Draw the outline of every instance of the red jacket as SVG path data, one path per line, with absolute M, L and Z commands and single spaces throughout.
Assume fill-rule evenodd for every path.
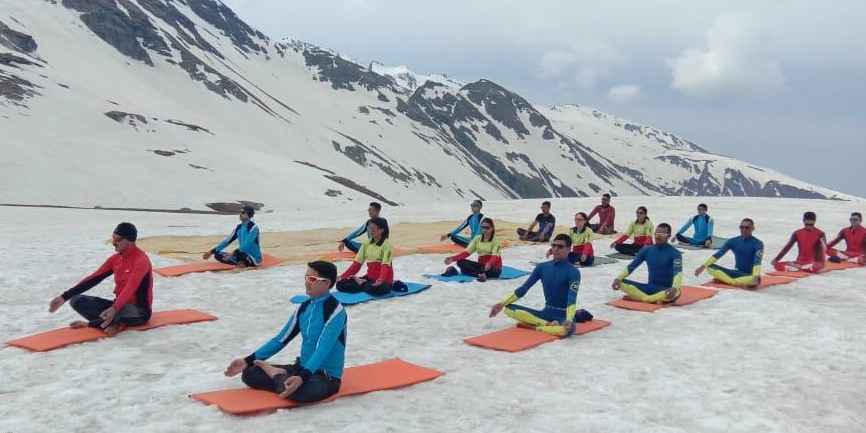
M 149 314 L 151 310 L 153 299 L 153 287 L 152 266 L 147 254 L 133 244 L 124 254 L 117 253 L 109 257 L 98 269 L 61 295 L 66 300 L 83 293 L 94 287 L 109 276 L 114 275 L 115 285 L 115 300 L 113 306 L 118 312 L 127 303 L 133 304 L 145 310 Z

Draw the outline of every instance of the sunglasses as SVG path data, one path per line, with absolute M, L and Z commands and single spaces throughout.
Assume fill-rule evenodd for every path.
M 319 277 L 313 276 L 305 276 L 304 278 L 307 283 L 312 284 L 313 284 L 318 281 L 327 281 L 330 279 L 326 278 Z
M 852 222 L 856 222 L 861 221 L 861 219 L 856 217 L 849 218 L 849 221 Z
M 245 215 L 248 214 L 244 211 L 240 211 L 239 214 L 243 214 Z
M 654 236 L 659 237 L 666 237 L 670 236 L 670 234 L 662 232 L 656 232 L 655 231 Z
M 749 230 L 753 229 L 753 227 L 749 226 L 739 226 L 739 229 L 742 230 Z
M 564 244 L 552 243 L 551 246 L 551 248 L 556 249 L 564 249 L 568 248 L 568 246 Z

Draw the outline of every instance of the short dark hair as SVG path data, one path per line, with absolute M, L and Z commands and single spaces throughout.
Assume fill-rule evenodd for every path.
M 131 223 L 127 222 L 121 222 L 115 229 L 113 233 L 123 239 L 126 239 L 132 242 L 135 242 L 137 238 L 137 230 L 135 226 Z
M 816 216 L 815 212 L 809 211 L 808 211 L 804 213 L 803 218 L 804 222 L 806 220 L 816 220 Z
M 369 207 L 371 207 L 377 210 L 378 211 L 380 211 L 382 206 L 381 205 L 380 203 L 376 202 L 371 202 L 369 205 Z
M 742 222 L 747 222 L 751 223 L 754 228 L 755 223 L 754 222 L 751 218 L 744 218 L 743 217 Z
M 571 247 L 572 243 L 572 240 L 570 236 L 566 234 L 562 233 L 556 235 L 553 240 L 555 241 L 558 240 L 564 241 L 567 247 Z
M 543 201 L 542 204 L 542 206 L 546 206 L 545 205 L 549 207 L 551 206 L 551 202 L 549 201 Z
M 337 268 L 333 263 L 325 261 L 320 260 L 307 263 L 308 267 L 316 272 L 320 277 L 329 279 L 330 283 L 329 288 L 334 287 L 337 277 Z
M 605 193 L 601 196 L 608 199 L 612 198 L 611 197 L 611 195 L 609 193 Z
M 862 219 L 862 214 L 859 212 L 852 212 L 851 215 L 851 217 L 857 217 L 861 219 Z
M 670 225 L 667 223 L 661 223 L 657 225 L 657 229 L 662 228 L 668 229 L 667 230 L 667 232 L 669 236 L 672 232 L 672 229 Z
M 706 204 L 704 203 L 702 203 L 697 206 L 698 209 L 702 209 L 707 210 L 708 208 Z
M 383 229 L 383 233 L 381 238 L 377 245 L 381 246 L 389 237 L 390 232 L 388 223 L 386 219 L 381 217 L 376 217 L 371 219 L 370 220 L 370 224 L 374 224 L 378 227 Z

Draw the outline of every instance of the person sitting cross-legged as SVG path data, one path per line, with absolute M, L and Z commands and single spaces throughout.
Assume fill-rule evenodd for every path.
M 484 218 L 481 223 L 482 234 L 474 237 L 464 251 L 445 259 L 445 264 L 449 265 L 456 262 L 458 270 L 449 266 L 442 275 L 449 276 L 460 274 L 475 277 L 480 281 L 485 281 L 489 278 L 497 278 L 501 273 L 503 265 L 501 255 L 502 239 L 495 234 L 495 226 L 492 218 Z M 466 259 L 474 252 L 478 253 L 478 262 Z
M 518 325 L 561 337 L 567 337 L 573 334 L 575 327 L 575 321 L 591 320 L 592 316 L 584 310 L 577 311 L 576 304 L 581 278 L 580 271 L 567 260 L 571 244 L 571 238 L 565 234 L 557 234 L 551 244 L 553 251 L 553 260 L 542 263 L 536 266 L 526 281 L 504 300 L 492 306 L 489 314 L 492 318 L 504 310 L 506 315 L 518 321 Z M 532 309 L 513 303 L 525 295 L 525 293 L 541 279 L 546 306 L 541 310 Z
M 285 325 L 277 335 L 247 357 L 232 360 L 223 374 L 230 377 L 241 373 L 243 382 L 251 388 L 278 393 L 281 397 L 304 403 L 319 401 L 339 392 L 344 367 L 347 332 L 347 314 L 341 303 L 328 291 L 334 286 L 337 274 L 336 267 L 331 263 L 323 261 L 309 262 L 305 277 L 305 292 L 310 298 L 298 306 Z M 271 364 L 264 362 L 280 351 L 293 339 L 300 335 L 302 340 L 299 356 L 293 364 Z
M 629 300 L 650 303 L 669 303 L 679 299 L 682 276 L 682 257 L 681 252 L 668 243 L 672 231 L 670 225 L 666 223 L 660 223 L 656 228 L 654 233 L 655 243 L 641 249 L 632 261 L 615 279 L 612 284 L 613 290 L 622 290 Z M 649 275 L 647 284 L 624 279 L 646 261 Z
M 745 217 L 741 222 L 739 228 L 741 235 L 727 240 L 720 249 L 695 270 L 695 276 L 699 276 L 705 270 L 719 282 L 730 285 L 749 289 L 756 288 L 760 283 L 761 266 L 764 245 L 762 241 L 752 235 L 755 227 L 753 220 Z M 729 251 L 733 252 L 735 263 L 735 269 L 724 268 L 714 263 Z

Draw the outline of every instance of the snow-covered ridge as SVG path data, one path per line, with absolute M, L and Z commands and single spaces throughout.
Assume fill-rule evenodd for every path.
M 412 91 L 423 85 L 425 82 L 429 81 L 457 89 L 463 87 L 465 83 L 460 82 L 444 74 L 435 74 L 423 75 L 415 72 L 404 65 L 389 67 L 377 62 L 371 62 L 369 69 L 379 74 L 392 77 L 399 85 Z

